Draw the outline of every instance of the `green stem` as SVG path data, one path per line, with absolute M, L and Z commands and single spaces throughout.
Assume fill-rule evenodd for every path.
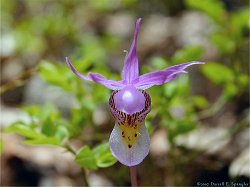
M 89 187 L 89 183 L 87 175 L 87 170 L 83 168 L 81 168 L 82 173 L 83 177 L 84 184 L 88 187 Z M 76 156 L 77 153 L 76 152 L 71 146 L 70 144 L 66 143 L 65 145 L 64 143 L 64 148 L 75 156 Z
M 89 187 L 90 186 L 89 183 L 87 175 L 87 170 L 83 168 L 81 168 L 82 173 L 83 177 L 83 180 L 86 186 Z
M 72 148 L 70 144 L 66 143 L 65 145 L 64 143 L 64 148 L 68 151 L 72 153 L 74 155 L 76 155 L 76 151 Z

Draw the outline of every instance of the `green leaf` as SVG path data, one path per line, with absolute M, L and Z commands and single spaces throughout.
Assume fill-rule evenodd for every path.
M 167 98 L 172 99 L 170 98 L 174 98 L 178 95 L 185 95 L 189 93 L 189 89 L 190 89 L 188 85 L 188 76 L 184 75 L 181 75 L 173 81 L 168 83 L 169 84 L 165 84 L 163 88 L 164 88 L 164 94 Z
M 60 115 L 58 110 L 54 105 L 50 103 L 46 103 L 42 108 L 42 109 L 39 114 L 39 119 L 40 117 L 41 121 L 44 121 L 48 119 L 49 118 L 53 121 L 57 120 Z
M 104 144 L 99 145 L 93 149 L 93 153 L 96 159 L 97 166 L 103 168 L 108 167 L 116 163 L 117 161 L 113 156 L 111 152 L 110 153 L 109 145 L 108 143 L 104 143 Z
M 190 46 L 183 48 L 179 50 L 175 53 L 171 59 L 171 62 L 172 60 L 173 64 L 177 64 L 186 62 L 191 61 L 197 61 L 197 59 L 200 59 L 202 55 L 204 50 L 203 49 L 201 46 Z
M 154 68 L 155 69 L 164 69 L 168 66 L 169 62 L 165 59 L 161 57 L 153 57 L 150 62 Z
M 80 165 L 81 167 L 89 169 L 97 169 L 97 165 L 96 161 L 95 156 L 91 150 L 88 146 L 83 146 L 78 152 L 75 159 L 76 163 Z
M 191 121 L 187 119 L 182 119 L 184 120 L 176 121 L 170 121 L 166 122 L 166 126 L 163 126 L 167 129 L 168 133 L 168 137 L 170 142 L 173 143 L 174 140 L 178 135 L 185 134 L 196 128 L 196 125 Z
M 43 137 L 43 135 L 39 133 L 33 129 L 32 129 L 27 125 L 26 125 L 21 122 L 17 122 L 12 125 L 4 129 L 4 132 L 9 133 L 16 133 L 27 138 L 36 138 Z
M 214 33 L 211 37 L 212 42 L 216 45 L 217 49 L 223 54 L 225 54 L 232 53 L 234 51 L 235 47 L 235 43 L 232 38 L 233 37 L 229 36 L 225 33 Z
M 58 126 L 55 136 L 62 141 L 66 138 L 69 137 L 69 133 L 68 129 L 64 126 L 60 125 L 61 126 Z
M 4 141 L 0 140 L 0 154 L 3 152 L 4 148 L 3 142 Z
M 164 85 L 163 89 L 164 87 L 164 95 L 168 98 L 170 98 L 174 96 L 177 90 L 177 85 L 178 87 L 177 83 L 178 84 L 176 81 L 172 81 L 174 82 L 170 82 L 169 84 Z
M 100 0 L 102 1 L 96 0 L 91 1 L 89 2 L 91 7 L 94 9 L 96 9 L 98 11 L 104 11 L 111 10 L 119 5 L 116 0 Z
M 70 124 L 72 125 L 68 127 L 73 130 L 73 131 L 77 129 L 78 130 L 82 129 L 84 128 L 86 124 L 86 120 L 87 116 L 83 115 L 81 115 L 85 112 L 86 114 L 86 110 L 84 110 L 81 108 L 73 108 L 71 112 L 71 119 Z M 75 129 L 72 129 L 73 128 Z
M 40 75 L 44 81 L 48 82 L 49 83 L 60 87 L 68 91 L 69 90 L 71 89 L 71 85 L 68 80 L 69 76 L 70 78 L 71 73 L 69 68 L 65 66 L 56 65 L 52 63 L 46 62 L 48 61 L 45 61 L 41 62 L 39 70 Z
M 48 118 L 49 119 L 47 119 L 44 121 L 43 122 L 41 130 L 42 133 L 47 136 L 53 136 L 55 134 L 56 128 L 55 122 L 54 122 Z
M 28 140 L 23 141 L 24 144 L 33 145 L 48 145 L 57 146 L 61 146 L 61 144 L 59 140 L 60 139 L 58 139 L 55 137 L 39 137 L 34 139 Z
M 199 10 L 205 13 L 206 14 L 215 21 L 218 22 L 222 22 L 225 20 L 226 12 L 224 8 L 223 3 L 219 0 L 199 0 L 201 1 L 193 0 L 186 0 L 186 4 L 191 8 Z
M 242 33 L 243 29 L 248 29 L 250 28 L 249 17 L 249 8 L 244 8 L 239 11 L 235 12 L 232 13 L 230 22 L 229 22 L 231 25 L 231 30 L 232 34 L 237 35 L 241 37 L 243 37 Z
M 244 87 L 248 86 L 249 84 L 249 77 L 248 76 L 244 74 L 241 74 L 238 76 L 237 77 L 238 80 L 237 80 L 239 84 L 239 86 Z
M 99 103 L 103 101 L 105 102 L 109 99 L 110 95 L 110 91 L 107 89 L 106 89 L 102 86 L 95 84 L 94 86 L 93 84 L 92 90 L 93 88 L 92 92 L 93 90 L 93 100 L 92 104 L 93 106 L 91 107 L 95 107 L 91 109 L 93 110 L 97 107 L 94 105 L 93 104 L 94 102 L 95 104 L 99 102 Z
M 45 39 L 44 41 L 42 37 L 38 37 L 34 35 L 36 34 L 31 34 L 30 22 L 29 21 L 25 21 L 17 25 L 16 26 L 12 33 L 16 42 L 16 50 L 23 53 L 34 54 L 41 54 L 46 48 L 46 44 Z
M 208 62 L 202 66 L 202 71 L 205 76 L 209 79 L 216 84 L 220 84 L 222 85 L 230 82 L 234 80 L 234 75 L 232 71 L 230 69 L 223 65 L 219 63 L 213 62 Z
M 72 62 L 75 68 L 80 72 L 88 71 L 87 70 L 88 68 L 92 66 L 90 65 L 93 65 L 91 60 L 88 58 L 84 58 L 82 59 L 76 59 L 74 60 L 73 58 Z
M 82 106 L 85 106 L 83 107 L 89 110 L 92 111 L 96 108 L 96 104 L 91 100 L 89 98 L 85 98 L 83 97 L 80 101 Z M 94 92 L 92 96 L 94 97 L 92 98 L 94 98 L 96 94 Z
M 192 99 L 192 101 L 194 105 L 195 106 L 201 109 L 203 109 L 207 107 L 208 106 L 208 102 L 205 97 L 201 96 L 193 96 Z
M 55 134 L 57 127 L 57 123 L 60 119 L 60 115 L 59 112 L 55 106 L 49 103 L 45 104 L 47 105 L 44 105 L 39 115 L 39 117 L 41 121 L 42 127 L 41 126 L 41 131 L 44 135 L 49 136 L 53 136 Z
M 39 106 L 34 105 L 30 105 L 28 106 L 21 106 L 21 110 L 25 112 L 30 116 L 33 117 L 37 117 L 39 114 L 41 110 Z
M 228 100 L 232 98 L 237 95 L 238 91 L 238 87 L 234 84 L 229 84 L 225 87 L 224 92 L 224 97 Z
M 99 67 L 104 67 L 103 65 L 106 58 L 105 49 L 100 40 L 95 37 L 92 35 L 84 35 L 82 42 L 81 40 L 82 46 L 80 52 L 84 54 L 86 54 L 85 55 L 84 59 L 90 61 L 92 65 Z M 101 71 L 100 73 L 102 73 Z
M 152 122 L 146 119 L 145 124 L 145 125 L 150 136 L 153 134 L 154 128 L 153 124 L 151 123 Z

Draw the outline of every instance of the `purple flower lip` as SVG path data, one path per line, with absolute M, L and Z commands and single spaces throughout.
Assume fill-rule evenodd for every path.
M 177 65 L 158 71 L 151 72 L 143 75 L 139 75 L 139 65 L 136 50 L 137 41 L 141 18 L 137 19 L 133 42 L 129 51 L 125 58 L 124 65 L 122 72 L 122 80 L 119 81 L 109 80 L 102 75 L 97 73 L 89 73 L 86 77 L 77 71 L 71 63 L 68 57 L 66 57 L 66 61 L 71 69 L 79 78 L 101 84 L 110 89 L 115 90 L 112 94 L 109 101 L 110 110 L 114 118 L 116 123 L 109 140 L 111 152 L 119 161 L 125 165 L 130 166 L 136 165 L 142 162 L 149 152 L 149 136 L 146 128 L 144 124 L 144 120 L 151 107 L 151 100 L 149 95 L 143 90 L 145 90 L 155 85 L 161 85 L 170 81 L 171 81 L 180 74 L 187 73 L 185 69 L 192 65 L 205 63 L 195 61 Z

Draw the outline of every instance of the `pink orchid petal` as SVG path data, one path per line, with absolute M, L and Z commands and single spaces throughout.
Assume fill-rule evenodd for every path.
M 129 52 L 126 56 L 122 73 L 122 78 L 127 84 L 131 83 L 131 82 L 139 77 L 139 69 L 138 60 L 136 52 L 137 39 L 140 25 L 141 19 L 140 17 L 136 22 L 136 27 L 134 35 L 133 43 L 132 44 Z
M 99 84 L 101 84 L 108 88 L 112 90 L 118 90 L 122 89 L 125 85 L 121 82 L 123 81 L 115 81 L 106 79 L 105 77 L 100 74 L 96 73 L 89 73 L 88 76 L 89 78 L 90 76 L 91 80 Z
M 163 70 L 152 72 L 142 75 L 139 77 L 139 81 L 138 81 L 133 85 L 138 89 L 147 89 L 155 85 L 161 85 L 172 80 L 178 75 L 182 73 L 186 73 L 188 72 L 184 71 L 186 68 L 192 65 L 199 64 L 205 64 L 202 62 L 188 62 L 190 63 L 185 63 L 173 66 L 170 67 Z
M 80 78 L 86 80 L 93 81 L 87 76 L 85 76 L 78 72 L 74 67 L 70 61 L 68 57 L 66 57 L 66 61 L 68 65 L 75 74 Z
M 89 73 L 88 76 L 85 76 L 78 72 L 74 67 L 70 61 L 68 57 L 66 57 L 66 61 L 69 66 L 74 73 L 80 78 L 85 80 L 92 81 L 105 86 L 106 87 L 112 90 L 118 90 L 123 88 L 124 86 L 124 84 L 122 84 L 122 81 L 115 81 L 106 79 L 105 77 L 97 73 Z
M 111 133 L 109 141 L 110 147 L 110 149 L 113 155 L 118 161 L 127 166 L 134 166 L 140 164 L 148 154 L 149 153 L 150 141 L 148 133 L 146 128 L 144 124 L 142 124 L 140 128 L 138 137 L 138 141 L 134 143 L 134 144 L 130 149 L 124 141 L 122 137 L 121 132 L 117 123 Z

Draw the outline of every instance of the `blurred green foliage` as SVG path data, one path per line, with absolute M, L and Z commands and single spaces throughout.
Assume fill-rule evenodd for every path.
M 217 47 L 219 54 L 221 62 L 208 62 L 202 67 L 202 71 L 205 76 L 216 85 L 219 85 L 223 87 L 223 91 L 222 96 L 226 102 L 233 99 L 236 95 L 240 95 L 246 91 L 249 84 L 249 80 L 248 71 L 245 67 L 249 67 L 249 57 L 242 55 L 242 52 L 246 47 L 249 43 L 248 37 L 250 25 L 249 20 L 249 7 L 245 7 L 233 12 L 229 12 L 225 9 L 225 5 L 221 1 L 215 0 L 205 0 L 198 4 L 195 0 L 187 0 L 187 5 L 191 8 L 193 8 L 200 11 L 208 16 L 214 24 L 214 29 L 210 36 L 210 41 Z
M 88 146 L 83 146 L 78 152 L 75 159 L 77 163 L 81 166 L 85 168 L 92 169 L 97 169 L 98 167 L 103 168 L 108 167 L 116 163 L 116 159 L 114 158 L 109 150 L 109 144 L 107 143 L 103 144 L 101 144 L 91 150 Z
M 0 155 L 2 153 L 4 149 L 3 142 L 4 141 L 0 140 Z
M 66 117 L 52 104 L 25 106 L 21 108 L 30 118 L 29 122 L 19 121 L 14 123 L 5 129 L 5 132 L 11 132 L 16 133 L 24 137 L 24 143 L 30 145 L 48 145 L 61 147 L 75 154 L 75 161 L 81 167 L 93 170 L 113 165 L 116 161 L 110 152 L 108 144 L 102 142 L 107 140 L 113 126 L 111 122 L 106 132 L 98 129 L 93 122 L 93 114 L 97 107 L 108 102 L 110 91 L 102 86 L 83 81 L 74 75 L 64 61 L 65 55 L 70 55 L 74 65 L 80 73 L 97 72 L 103 74 L 110 79 L 119 80 L 120 75 L 110 70 L 107 66 L 109 59 L 107 54 L 114 53 L 122 49 L 121 39 L 106 33 L 100 36 L 86 27 L 85 22 L 94 22 L 103 14 L 121 8 L 136 7 L 136 1 L 132 0 L 115 1 L 105 0 L 83 1 L 71 0 L 55 1 L 45 0 L 41 1 L 31 0 L 24 1 L 3 1 L 1 8 L 5 28 L 1 28 L 5 33 L 11 31 L 16 41 L 15 55 L 31 56 L 35 53 L 43 60 L 39 61 L 39 75 L 45 83 L 61 88 L 64 91 L 72 94 L 75 100 L 70 112 L 70 117 Z M 218 98 L 220 105 L 216 102 L 212 105 L 203 95 L 192 95 L 190 87 L 190 77 L 186 75 L 179 77 L 175 80 L 160 87 L 154 87 L 148 91 L 152 98 L 152 110 L 146 119 L 146 124 L 151 135 L 155 128 L 164 128 L 168 133 L 169 140 L 173 146 L 176 136 L 192 131 L 200 123 L 200 118 L 212 116 L 227 102 L 246 91 L 249 84 L 249 78 L 245 67 L 250 59 L 241 56 L 241 51 L 249 40 L 245 34 L 249 29 L 249 8 L 243 8 L 233 12 L 228 12 L 220 0 L 201 0 L 198 4 L 196 0 L 185 0 L 186 6 L 207 16 L 212 21 L 213 29 L 208 40 L 218 49 L 218 58 L 201 66 L 201 71 L 205 78 L 213 84 L 218 86 L 223 90 Z M 191 61 L 198 61 L 203 58 L 204 48 L 195 44 L 178 50 L 171 58 L 155 57 L 146 65 L 141 67 L 143 73 L 165 68 L 171 65 Z M 23 7 L 25 13 L 18 20 L 14 20 L 12 14 L 18 7 Z M 83 146 L 75 152 L 70 145 L 71 140 L 80 140 Z M 84 132 L 91 129 L 91 133 L 88 137 Z M 174 110 L 180 111 L 178 118 Z M 84 20 L 78 18 L 87 16 Z M 216 106 L 216 111 L 210 109 Z M 0 143 L 0 150 L 2 150 L 2 143 Z M 79 19 L 74 20 L 75 16 Z M 46 14 L 42 13 L 44 9 Z

